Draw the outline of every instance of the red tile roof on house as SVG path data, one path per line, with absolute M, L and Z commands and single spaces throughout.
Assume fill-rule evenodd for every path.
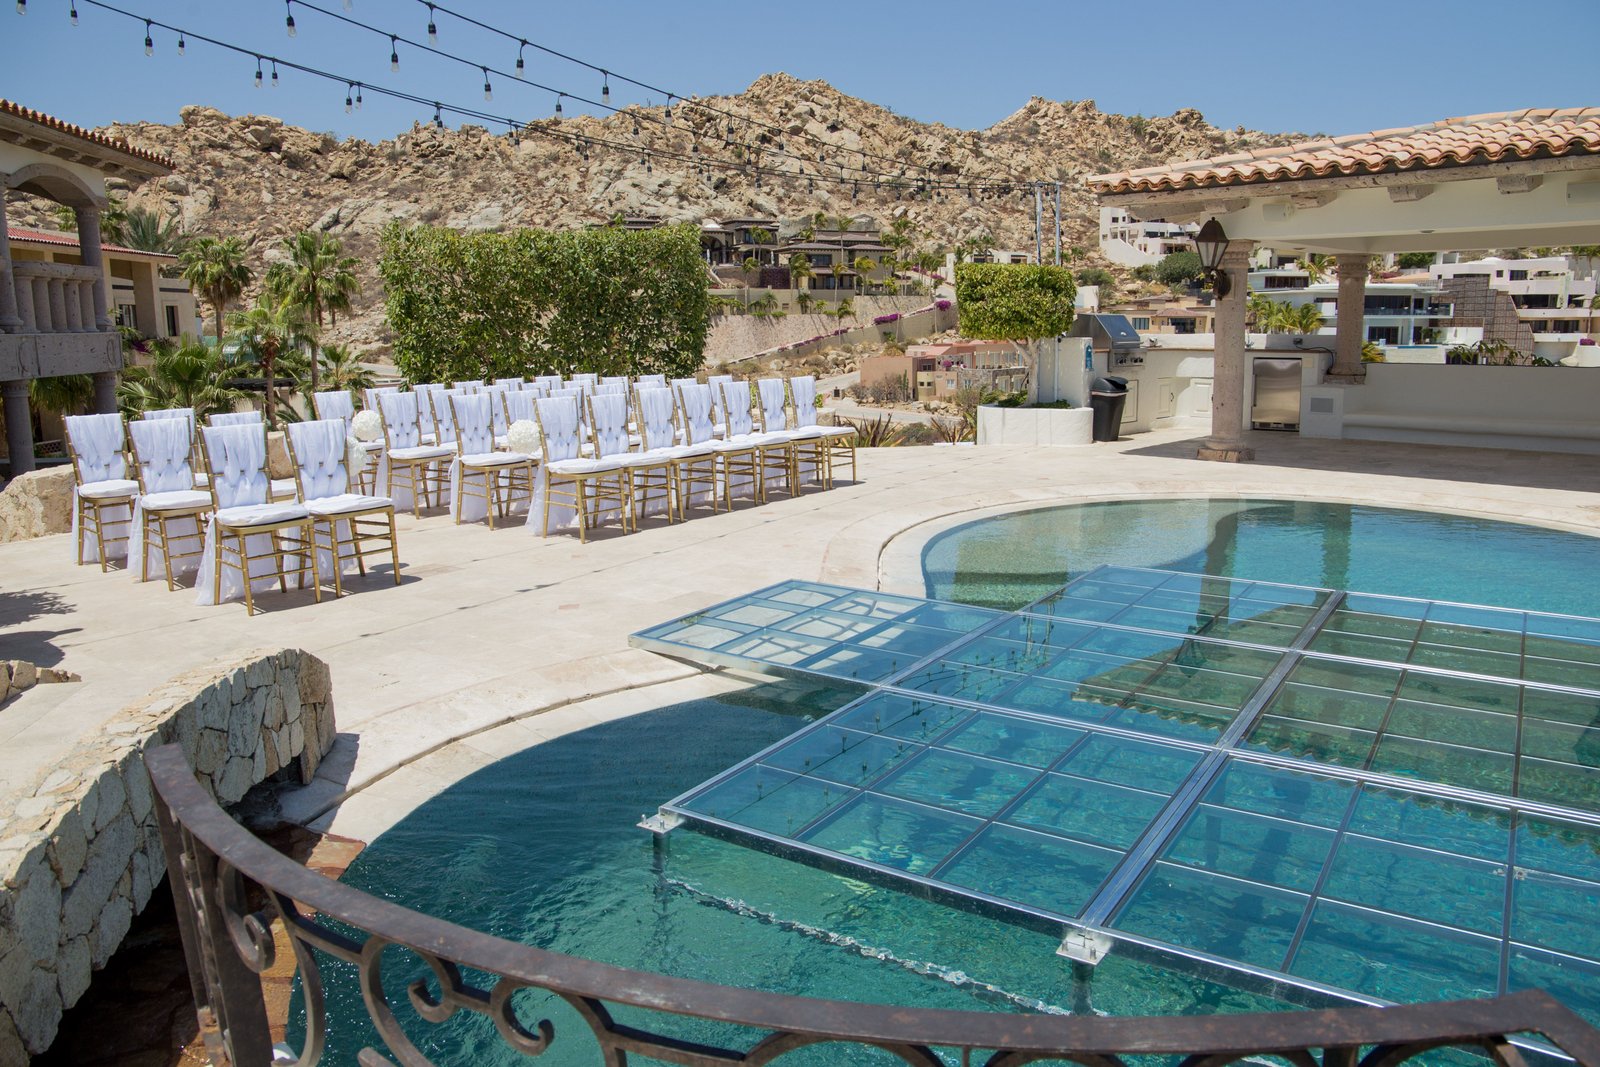
M 57 232 L 8 227 L 7 232 L 10 241 L 68 247 L 75 249 L 79 248 L 79 241 L 75 235 Z M 150 252 L 102 242 L 102 251 L 106 253 L 119 253 L 143 256 L 153 256 L 176 260 L 177 256 L 164 253 Z
M 135 158 L 164 167 L 170 170 L 175 168 L 175 163 L 168 157 L 132 146 L 125 140 L 98 133 L 32 109 L 0 97 L 0 113 L 8 114 L 122 153 Z
M 1445 168 L 1463 165 L 1580 155 L 1600 154 L 1600 108 L 1532 109 L 1448 119 L 1424 125 L 1327 138 L 1230 155 L 1088 177 L 1087 184 L 1098 195 L 1253 185 L 1301 179 L 1339 177 Z

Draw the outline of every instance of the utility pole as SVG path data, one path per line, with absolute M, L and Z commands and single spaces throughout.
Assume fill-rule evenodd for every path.
M 1042 243 L 1043 237 L 1042 220 L 1043 200 L 1041 183 L 1035 182 L 1033 187 L 1035 202 L 1035 223 L 1036 263 L 1042 263 Z
M 1060 266 L 1062 262 L 1062 238 L 1061 215 L 1061 184 L 1058 180 L 1054 186 L 1055 253 L 1055 265 Z

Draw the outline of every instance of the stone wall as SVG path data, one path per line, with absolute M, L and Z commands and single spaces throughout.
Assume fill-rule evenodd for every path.
M 22 1064 L 51 1045 L 64 1009 L 75 1003 L 88 988 L 92 971 L 104 967 L 166 871 L 143 754 L 146 748 L 175 741 L 184 748 L 200 782 L 224 806 L 239 801 L 250 787 L 287 768 L 308 783 L 335 738 L 330 673 L 325 663 L 303 650 L 253 651 L 180 676 L 110 719 L 94 738 L 80 743 L 0 824 L 0 1065 Z
M 874 317 L 894 312 L 904 313 L 929 304 L 931 298 L 924 296 L 896 297 L 874 297 L 857 297 L 852 302 L 857 317 L 841 321 L 830 316 L 814 314 L 789 314 L 782 318 L 767 319 L 741 314 L 721 316 L 713 320 L 704 351 L 704 361 L 708 367 L 748 357 L 756 353 L 830 332 L 841 326 L 870 326 Z M 878 332 L 872 328 L 869 339 L 877 340 Z
M 43 468 L 17 476 L 0 491 L 0 544 L 69 531 L 71 522 L 71 494 L 73 475 L 69 466 Z
M 81 680 L 76 674 L 53 668 L 41 668 L 27 661 L 19 660 L 0 660 L 0 707 L 16 696 L 38 684 L 45 683 L 75 682 Z

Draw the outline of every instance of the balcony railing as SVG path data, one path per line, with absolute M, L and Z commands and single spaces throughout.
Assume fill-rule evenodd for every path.
M 18 313 L 23 323 L 21 333 L 84 333 L 97 332 L 94 296 L 96 286 L 100 284 L 100 273 L 96 268 L 80 265 L 41 262 L 13 261 L 11 265 Z
M 695 1067 L 766 1063 L 815 1044 L 840 1043 L 880 1049 L 918 1067 L 942 1067 L 941 1049 L 960 1062 L 1005 1067 L 1058 1059 L 1095 1067 L 1123 1067 L 1127 1055 L 1184 1055 L 1183 1067 L 1217 1067 L 1250 1057 L 1278 1055 L 1297 1067 L 1389 1067 L 1441 1046 L 1482 1050 L 1503 1067 L 1522 1067 L 1524 1060 L 1511 1035 L 1540 1035 L 1581 1067 L 1600 1067 L 1600 1033 L 1544 992 L 1529 991 L 1489 1000 L 1249 1015 L 1135 1018 L 1058 1016 L 920 1009 L 790 996 L 628 970 L 496 938 L 396 905 L 308 870 L 255 838 L 229 817 L 197 783 L 176 744 L 146 753 L 197 1008 L 213 1063 L 253 1067 L 274 1061 L 259 975 L 274 964 L 274 926 L 283 925 L 300 971 L 308 1031 L 298 1065 L 313 1067 L 321 1057 L 329 1027 L 317 953 L 357 966 L 368 1016 L 392 1056 L 410 1066 L 430 1063 L 405 1034 L 387 998 L 380 968 L 384 948 L 401 945 L 426 964 L 434 980 L 417 980 L 407 990 L 418 1018 L 437 1025 L 461 1010 L 485 1015 L 509 1048 L 535 1058 L 566 1036 L 547 1021 L 523 1022 L 511 996 L 524 987 L 546 990 L 574 1008 L 599 1044 L 603 1064 L 625 1067 L 629 1054 Z M 697 1044 L 639 1024 L 616 1021 L 613 1007 L 733 1024 L 752 1031 L 743 1048 Z M 370 1048 L 358 1058 L 367 1067 L 391 1062 Z M 268 902 L 253 913 L 245 903 L 258 895 Z M 489 976 L 481 985 L 467 982 L 467 971 Z

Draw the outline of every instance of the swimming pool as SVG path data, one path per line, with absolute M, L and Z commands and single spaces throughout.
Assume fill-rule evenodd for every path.
M 503 760 L 434 797 L 368 848 L 344 877 L 360 888 L 495 934 L 629 967 L 795 993 L 940 1007 L 1059 1011 L 1086 1007 L 1114 1014 L 1270 1010 L 1272 1002 L 1114 955 L 1101 964 L 1087 989 L 1055 952 L 1057 938 L 699 835 L 675 832 L 660 853 L 636 826 L 640 815 L 859 695 L 783 681 L 734 697 L 678 705 L 584 731 Z M 1596 542 L 1576 535 L 1449 516 L 1295 502 L 1186 500 L 1024 513 L 942 534 L 925 553 L 931 593 L 1011 607 L 1101 562 L 1172 565 L 1213 573 L 1331 586 L 1330 569 L 1358 590 L 1588 613 L 1600 568 L 1584 559 Z M 444 1063 L 514 1062 L 483 1018 L 461 1014 L 443 1026 L 409 1025 L 418 1046 Z M 329 971 L 330 1016 L 340 1027 L 330 1037 L 329 1062 L 353 1062 L 355 1050 L 371 1041 L 353 974 Z M 529 993 L 519 1009 L 525 1019 L 549 1016 L 563 1035 L 541 1062 L 586 1064 L 594 1057 L 579 1020 L 559 1004 Z M 401 1004 L 413 968 L 395 958 L 386 969 L 393 1004 Z M 1551 974 L 1548 984 L 1570 1000 L 1595 976 Z M 684 1036 L 716 1041 L 715 1027 L 685 1023 Z M 1429 999 L 1438 989 L 1393 990 L 1397 999 Z M 1171 912 L 1175 921 L 1204 904 L 1197 900 Z M 794 1062 L 830 1063 L 822 1050 Z
M 1040 508 L 980 519 L 943 532 L 928 542 L 921 559 L 929 597 L 1013 609 L 1102 564 L 1156 567 L 1293 584 L 1582 615 L 1600 615 L 1600 555 L 1596 539 L 1576 533 L 1459 515 L 1310 501 L 1194 498 L 1105 502 Z

